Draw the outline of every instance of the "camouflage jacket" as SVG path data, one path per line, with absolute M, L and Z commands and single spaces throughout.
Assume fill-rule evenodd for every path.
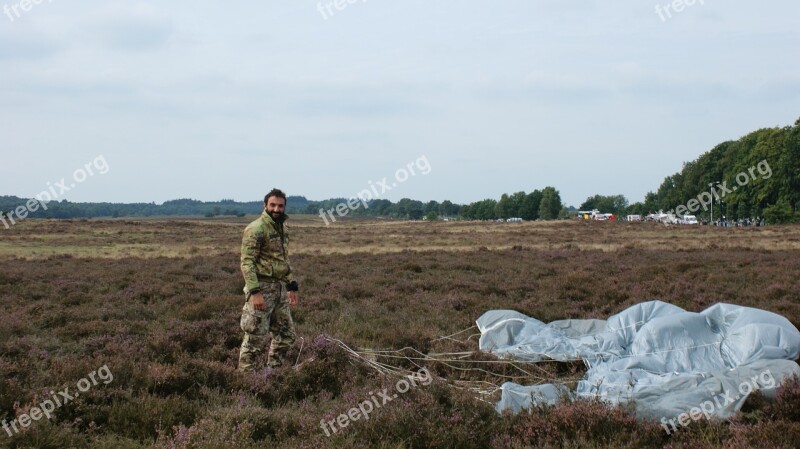
M 276 223 L 268 213 L 262 212 L 261 216 L 246 227 L 243 234 L 241 253 L 241 269 L 245 282 L 244 293 L 259 289 L 259 282 L 272 282 L 283 281 L 288 283 L 293 281 L 292 271 L 288 259 L 288 233 L 284 225 Z

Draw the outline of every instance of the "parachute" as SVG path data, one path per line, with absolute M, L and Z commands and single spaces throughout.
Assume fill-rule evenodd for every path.
M 691 312 L 670 304 L 655 300 L 635 305 L 605 320 L 560 320 L 547 324 L 512 310 L 491 310 L 483 314 L 476 322 L 481 333 L 479 349 L 502 357 L 532 361 L 550 359 L 562 361 L 583 360 L 589 369 L 574 391 L 563 385 L 551 384 L 528 386 L 507 382 L 502 385 L 502 397 L 496 405 L 498 412 L 509 410 L 515 413 L 533 406 L 556 403 L 563 399 L 594 398 L 613 405 L 634 404 L 638 418 L 666 420 L 684 416 L 726 419 L 739 411 L 749 395 L 758 390 L 767 397 L 774 397 L 776 389 L 785 378 L 800 374 L 800 366 L 795 362 L 800 354 L 800 332 L 783 316 L 764 310 L 721 303 L 716 304 L 699 313 Z

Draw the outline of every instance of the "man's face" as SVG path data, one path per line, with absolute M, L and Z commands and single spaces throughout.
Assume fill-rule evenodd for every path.
M 284 215 L 286 201 L 282 198 L 274 196 L 269 197 L 265 207 L 266 212 L 275 220 L 280 220 Z

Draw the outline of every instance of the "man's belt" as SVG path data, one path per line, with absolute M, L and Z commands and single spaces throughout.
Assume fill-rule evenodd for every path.
M 257 280 L 260 282 L 276 283 L 281 281 L 279 279 L 269 276 L 257 276 Z

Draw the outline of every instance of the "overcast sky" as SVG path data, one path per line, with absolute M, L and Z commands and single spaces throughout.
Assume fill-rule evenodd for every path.
M 382 182 L 391 189 L 375 188 L 381 198 L 468 202 L 555 185 L 567 205 L 577 206 L 593 194 L 624 194 L 631 202 L 640 201 L 669 175 L 714 146 L 760 128 L 791 125 L 800 115 L 800 1 L 682 0 L 692 5 L 667 9 L 668 0 L 479 0 L 337 0 L 322 0 L 209 1 L 205 0 L 135 1 L 0 0 L 0 44 L 0 194 L 30 197 L 58 184 L 58 198 L 72 201 L 159 202 L 175 198 L 257 200 L 273 186 L 313 200 L 351 196 Z

